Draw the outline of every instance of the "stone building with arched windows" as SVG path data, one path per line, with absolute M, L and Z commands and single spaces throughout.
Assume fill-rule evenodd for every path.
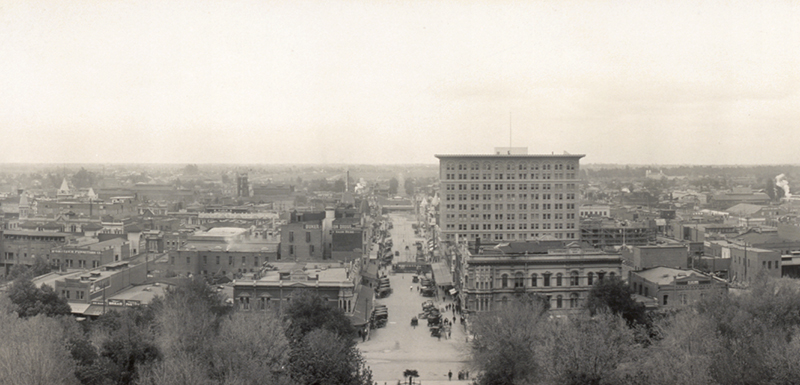
M 539 294 L 547 298 L 553 312 L 568 312 L 582 308 L 593 284 L 599 280 L 613 276 L 621 276 L 622 270 L 621 255 L 617 253 L 608 253 L 579 242 L 551 241 L 503 243 L 497 245 L 460 250 L 459 257 L 463 259 L 456 273 L 459 289 L 458 299 L 465 309 L 478 312 L 489 311 L 507 305 L 518 297 L 527 293 Z

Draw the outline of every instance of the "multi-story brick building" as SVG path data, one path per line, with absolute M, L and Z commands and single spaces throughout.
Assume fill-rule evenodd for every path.
M 372 312 L 374 293 L 373 289 L 361 283 L 359 275 L 361 260 L 357 259 L 346 264 L 282 263 L 273 263 L 270 269 L 263 269 L 255 275 L 237 280 L 234 286 L 234 298 L 236 309 L 240 311 L 279 311 L 288 305 L 293 294 L 298 291 L 311 291 L 321 297 L 330 305 L 342 309 L 353 325 L 358 328 L 365 328 Z
M 456 288 L 460 293 L 458 299 L 467 310 L 488 311 L 501 306 L 505 306 L 519 295 L 530 293 L 545 296 L 551 305 L 551 309 L 565 311 L 582 307 L 593 284 L 598 280 L 613 276 L 620 276 L 622 272 L 621 255 L 614 253 L 604 252 L 577 241 L 540 241 L 536 242 L 519 242 L 500 244 L 493 247 L 483 247 L 477 246 L 478 250 L 463 248 L 457 257 L 462 259 L 456 269 Z
M 50 260 L 52 249 L 67 244 L 74 236 L 69 234 L 57 232 L 31 231 L 19 230 L 5 230 L 2 235 L 3 239 L 3 257 L 0 263 L 0 274 L 7 275 L 15 264 L 31 266 L 35 261 L 37 257 L 43 258 L 46 262 Z
M 91 243 L 87 243 L 72 245 L 65 245 L 51 249 L 51 263 L 62 269 L 91 269 L 116 262 L 125 261 L 129 260 L 131 256 L 131 249 L 130 244 L 126 239 L 120 238 L 112 238 L 107 240 L 98 242 L 97 240 Z
M 530 239 L 559 239 L 576 240 L 580 239 L 579 212 L 579 160 L 585 155 L 527 155 L 527 148 L 496 149 L 496 155 L 435 155 L 440 161 L 440 226 L 444 240 L 455 241 L 468 241 L 480 238 L 482 242 L 524 241 Z
M 751 283 L 755 280 L 757 275 L 762 272 L 769 277 L 777 278 L 781 277 L 781 255 L 779 251 L 769 250 L 751 247 L 747 244 L 741 244 L 729 243 L 730 263 L 729 277 L 732 282 L 737 282 L 747 284 Z

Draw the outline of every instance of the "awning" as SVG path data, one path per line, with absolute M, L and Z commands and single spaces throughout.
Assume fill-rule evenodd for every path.
M 68 303 L 71 309 L 71 313 L 76 314 L 84 314 L 91 304 L 87 303 Z
M 449 294 L 454 296 L 455 295 L 456 295 L 458 291 L 453 288 L 452 287 L 449 291 Z
M 447 268 L 442 262 L 431 264 L 433 278 L 438 286 L 452 286 L 453 284 L 452 277 Z
M 354 311 L 350 314 L 348 316 L 353 326 L 358 327 L 356 328 L 362 327 L 368 323 L 373 306 L 373 301 L 374 293 L 371 288 L 362 285 L 358 292 L 358 296 L 354 307 Z
M 91 305 L 83 314 L 87 316 L 99 316 L 99 315 L 103 314 L 103 310 L 104 310 L 102 305 Z

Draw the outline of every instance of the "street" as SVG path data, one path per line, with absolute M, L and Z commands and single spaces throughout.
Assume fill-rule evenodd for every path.
M 389 317 L 387 327 L 371 330 L 370 340 L 359 343 L 359 347 L 373 372 L 374 381 L 380 384 L 396 384 L 398 380 L 408 382 L 402 377 L 405 369 L 417 370 L 420 376 L 414 383 L 433 384 L 440 383 L 468 383 L 468 381 L 457 381 L 457 373 L 461 370 L 469 370 L 468 353 L 464 328 L 457 319 L 451 328 L 451 338 L 443 338 L 432 337 L 425 319 L 420 319 L 417 328 L 411 327 L 411 318 L 422 312 L 421 303 L 427 300 L 433 300 L 437 307 L 441 308 L 453 301 L 442 301 L 440 292 L 439 299 L 422 297 L 417 290 L 419 284 L 411 282 L 413 274 L 409 273 L 389 275 L 394 292 L 389 297 L 375 300 L 377 304 L 382 304 L 388 307 Z M 400 257 L 396 257 L 395 262 L 414 261 L 416 248 L 413 242 L 426 240 L 414 236 L 412 223 L 416 223 L 413 214 L 390 214 L 394 227 L 391 232 L 395 250 L 400 251 Z M 452 311 L 442 313 L 452 321 L 454 315 Z M 453 377 L 452 381 L 448 380 L 448 371 L 452 371 Z M 409 246 L 409 253 L 404 249 Z

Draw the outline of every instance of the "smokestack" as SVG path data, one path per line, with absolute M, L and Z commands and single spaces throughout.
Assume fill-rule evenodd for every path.
M 481 246 L 480 237 L 478 237 L 477 239 L 476 237 L 475 244 L 474 253 L 477 254 L 478 254 Z
M 345 188 L 345 192 L 348 192 L 349 190 L 349 168 L 346 172 Z

